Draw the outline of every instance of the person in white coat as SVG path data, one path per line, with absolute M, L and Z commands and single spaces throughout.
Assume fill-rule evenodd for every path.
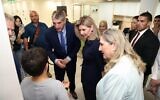
M 99 49 L 102 53 L 103 54 L 103 58 L 108 62 L 106 66 L 105 67 L 105 71 L 106 73 L 102 79 L 98 82 L 96 90 L 96 94 L 97 100 L 144 100 L 143 87 L 143 79 L 145 67 L 145 63 L 143 63 L 139 56 L 135 53 L 128 41 L 123 35 L 123 33 L 117 30 L 110 29 L 106 31 L 103 34 L 100 38 L 100 45 Z
M 152 67 L 152 71 L 151 78 L 149 86 L 149 90 L 154 96 L 155 94 L 155 99 L 158 100 L 160 100 L 160 48 L 158 52 L 158 53 L 155 59 L 155 61 Z

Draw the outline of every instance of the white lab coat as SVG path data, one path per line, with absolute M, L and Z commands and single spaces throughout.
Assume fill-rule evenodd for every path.
M 97 100 L 144 100 L 143 87 L 143 73 L 139 74 L 137 69 L 135 64 L 134 64 L 132 59 L 128 56 L 127 57 L 126 55 L 121 58 L 120 59 L 108 73 L 99 81 L 97 85 L 96 92 Z

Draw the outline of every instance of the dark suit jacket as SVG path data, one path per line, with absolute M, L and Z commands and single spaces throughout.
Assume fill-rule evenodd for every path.
M 66 25 L 66 32 L 67 48 L 67 54 L 64 53 L 59 40 L 57 31 L 56 31 L 54 27 L 50 27 L 50 28 L 46 30 L 46 37 L 45 35 L 47 46 L 46 44 L 46 49 L 49 56 L 52 61 L 54 62 L 56 58 L 60 58 L 62 59 L 66 57 L 67 56 L 69 56 L 71 59 L 71 61 L 75 59 L 77 59 L 77 52 L 79 51 L 80 45 L 80 40 L 76 37 L 74 29 L 74 27 L 71 23 L 67 22 Z
M 129 28 L 124 28 L 123 32 L 125 36 L 128 34 L 129 34 L 129 42 L 131 42 L 131 41 L 136 34 L 138 32 L 136 30 L 132 30 Z
M 149 28 L 138 40 L 135 44 L 133 48 L 138 54 L 141 58 L 146 64 L 146 68 L 145 75 L 149 75 L 151 72 L 151 68 L 153 64 L 159 48 L 159 41 L 158 39 Z
M 129 33 L 129 41 L 130 43 L 132 39 L 133 39 L 137 32 L 136 30 L 130 30 Z

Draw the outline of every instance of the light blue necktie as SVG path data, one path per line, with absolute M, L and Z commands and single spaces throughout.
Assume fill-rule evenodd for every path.
M 64 52 L 66 53 L 65 46 L 65 39 L 63 35 L 63 32 L 60 32 L 60 36 L 61 46 Z

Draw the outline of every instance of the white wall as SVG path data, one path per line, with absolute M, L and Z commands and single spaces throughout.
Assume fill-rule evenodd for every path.
M 114 15 L 118 15 L 129 16 L 134 16 L 139 14 L 139 10 L 140 4 L 139 2 L 118 2 L 114 3 Z
M 159 2 L 155 15 L 160 15 L 160 4 Z
M 141 0 L 140 5 L 141 3 L 139 12 L 141 13 L 145 11 L 149 11 L 154 17 L 158 4 L 159 0 Z
M 55 2 L 52 0 L 37 0 L 39 1 L 35 0 L 19 0 L 21 1 L 14 2 L 10 3 L 12 2 L 7 2 L 3 3 L 3 5 L 5 12 L 6 12 L 12 15 L 18 15 L 22 18 L 23 22 L 25 25 L 30 22 L 29 13 L 30 10 L 34 10 L 38 12 L 39 13 L 40 21 L 44 22 L 49 26 L 53 25 L 52 24 L 51 19 L 51 15 L 53 11 L 57 9 L 56 7 L 58 6 L 67 5 L 68 18 L 72 20 L 72 10 L 73 12 L 72 7 L 73 9 L 72 4 L 73 3 L 67 2 L 63 3 L 59 2 Z
M 24 24 L 26 24 L 30 22 L 29 15 L 29 10 L 34 10 L 38 11 L 40 16 L 40 20 L 44 22 L 49 26 L 51 26 L 52 22 L 51 21 L 51 15 L 54 10 L 56 10 L 56 6 L 66 5 L 67 7 L 68 17 L 70 21 L 74 21 L 78 19 L 82 15 L 88 15 L 92 16 L 95 20 L 95 21 L 98 26 L 99 21 L 102 20 L 107 20 L 110 28 L 112 25 L 113 14 L 114 15 L 119 15 L 130 16 L 134 16 L 139 14 L 140 6 L 140 2 L 114 2 L 96 3 L 90 3 L 85 4 L 85 3 L 80 4 L 80 3 L 78 4 L 82 6 L 74 6 L 75 2 L 72 2 L 75 0 L 60 0 L 63 2 L 55 2 L 55 0 L 38 0 L 38 3 L 37 0 L 17 0 L 17 2 L 11 3 L 8 2 L 3 4 L 5 11 L 13 15 L 17 14 L 18 15 L 22 17 Z M 160 9 L 160 2 L 155 13 L 156 14 L 160 14 L 160 10 L 157 9 Z M 98 11 L 95 11 L 95 9 L 98 9 Z
M 107 20 L 109 29 L 111 27 L 112 27 L 113 14 L 114 15 L 130 16 L 134 16 L 139 14 L 139 9 L 140 3 L 138 2 L 108 2 L 104 3 L 99 3 L 90 5 L 90 10 L 91 10 L 89 15 L 93 17 L 94 18 L 97 25 L 99 25 L 97 24 L 101 21 L 99 20 Z M 98 11 L 97 12 L 93 12 L 94 7 L 96 9 L 97 7 Z
M 102 20 L 106 20 L 108 23 L 108 27 L 111 27 L 112 25 L 113 16 L 114 10 L 113 12 L 114 8 L 113 10 L 114 6 L 114 3 L 110 2 L 112 3 L 101 3 L 100 2 L 98 11 L 99 17 L 98 21 L 97 26 L 101 19 Z
M 137 15 L 139 15 L 140 5 L 141 7 L 140 2 L 105 2 L 107 3 L 102 3 L 92 4 L 86 7 L 89 7 L 90 7 L 90 12 L 89 15 L 88 13 L 88 10 L 87 13 L 88 15 L 93 16 L 91 17 L 96 18 L 98 19 L 95 19 L 96 25 L 97 23 L 97 26 L 101 19 L 102 20 L 107 20 L 109 28 L 113 26 L 112 25 L 113 15 L 131 16 L 131 17 Z M 155 15 L 160 14 L 160 4 L 159 2 L 157 9 L 155 13 Z M 96 13 L 92 11 L 94 10 L 92 8 L 96 7 L 94 6 L 96 5 L 98 9 L 98 11 Z M 98 14 L 98 16 L 96 15 L 94 14 Z M 86 8 L 88 9 L 89 9 L 89 8 Z

